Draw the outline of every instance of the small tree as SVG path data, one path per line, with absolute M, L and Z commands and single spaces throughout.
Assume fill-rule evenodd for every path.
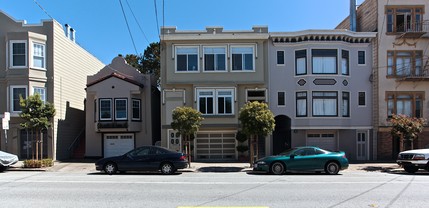
M 185 152 L 188 156 L 188 161 L 190 167 L 191 159 L 191 145 L 190 147 L 191 136 L 195 134 L 199 129 L 200 126 L 203 119 L 201 116 L 201 112 L 198 111 L 190 107 L 177 107 L 173 110 L 172 117 L 173 121 L 172 121 L 171 125 L 173 129 L 178 131 L 181 134 L 182 140 L 185 144 Z
M 255 151 L 258 152 L 258 136 L 266 136 L 272 133 L 275 126 L 275 122 L 273 113 L 268 109 L 268 105 L 266 103 L 262 103 L 256 101 L 252 102 L 247 102 L 240 110 L 239 114 L 239 118 L 238 118 L 241 123 L 242 132 L 250 137 L 250 166 L 254 163 Z
M 392 127 L 391 132 L 392 136 L 397 136 L 401 138 L 402 138 L 402 144 L 403 150 L 406 150 L 413 149 L 413 140 L 418 138 L 418 134 L 422 132 L 423 131 L 423 127 L 426 123 L 426 120 L 423 118 L 410 117 L 405 115 L 396 115 L 394 114 L 390 120 Z
M 160 46 L 159 42 L 153 42 L 146 48 L 143 55 L 128 54 L 125 56 L 125 60 L 126 60 L 128 64 L 139 70 L 141 73 L 146 74 L 150 74 L 154 76 L 159 84 L 160 80 Z
M 52 104 L 48 103 L 44 103 L 41 99 L 39 94 L 36 94 L 27 98 L 29 99 L 24 99 L 20 98 L 21 113 L 18 115 L 25 121 L 21 123 L 20 122 L 20 126 L 24 128 L 30 129 L 33 133 L 32 135 L 36 135 L 36 138 L 33 137 L 33 142 L 31 142 L 35 144 L 35 153 L 32 147 L 32 159 L 38 160 L 39 144 L 41 148 L 40 153 L 40 159 L 44 158 L 43 157 L 43 140 L 41 135 L 42 131 L 48 128 L 52 125 L 51 120 L 55 115 L 55 110 Z

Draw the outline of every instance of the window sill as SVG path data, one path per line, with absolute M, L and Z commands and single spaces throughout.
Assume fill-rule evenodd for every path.
M 202 115 L 202 117 L 207 118 L 233 118 L 236 116 L 233 114 L 231 115 Z
M 29 68 L 33 70 L 43 71 L 47 71 L 47 69 L 45 68 L 33 67 Z

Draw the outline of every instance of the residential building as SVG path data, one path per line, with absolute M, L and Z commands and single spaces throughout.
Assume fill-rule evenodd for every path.
M 372 40 L 376 37 L 376 33 L 370 32 L 353 32 L 346 30 L 307 30 L 295 32 L 270 32 L 268 52 L 269 73 L 269 106 L 275 117 L 276 126 L 268 145 L 271 154 L 277 154 L 290 147 L 305 146 L 317 146 L 324 149 L 336 151 L 340 150 L 346 152 L 349 159 L 354 160 L 368 160 L 373 159 L 372 151 L 373 147 L 372 117 Z
M 52 120 L 54 125 L 43 133 L 43 156 L 55 159 L 64 159 L 70 157 L 70 146 L 76 138 L 82 136 L 85 128 L 84 107 L 86 79 L 87 74 L 94 74 L 98 69 L 102 68 L 104 64 L 76 43 L 76 37 L 75 30 L 69 26 L 64 27 L 55 20 L 45 20 L 38 24 L 28 24 L 24 21 L 18 21 L 0 10 L 0 59 L 0 111 L 3 117 L 3 112 L 10 112 L 10 119 L 9 130 L 0 132 L 0 149 L 18 155 L 20 159 L 31 158 L 33 145 L 32 143 L 31 134 L 20 126 L 22 120 L 18 117 L 21 110 L 19 103 L 20 97 L 26 98 L 37 93 L 41 95 L 42 100 L 53 104 L 56 110 L 56 115 Z
M 201 161 L 208 160 L 215 161 L 234 160 L 238 158 L 236 134 L 239 129 L 238 113 L 247 101 L 267 101 L 267 82 L 268 78 L 267 69 L 268 28 L 264 26 L 255 26 L 251 30 L 235 31 L 225 30 L 221 27 L 208 27 L 204 30 L 192 31 L 178 30 L 174 27 L 161 27 L 161 145 L 177 151 L 184 151 L 182 141 L 179 134 L 171 128 L 172 112 L 176 107 L 188 106 L 198 110 L 202 113 L 204 119 L 200 128 L 191 144 L 192 154 L 195 160 Z M 261 147 L 265 146 L 265 140 L 261 139 Z M 260 156 L 264 154 L 265 149 L 261 148 Z
M 357 32 L 377 32 L 377 37 L 373 49 L 373 78 L 374 134 L 377 146 L 377 159 L 395 159 L 398 152 L 402 150 L 400 138 L 391 137 L 389 120 L 393 114 L 402 114 L 413 117 L 429 118 L 429 104 L 426 99 L 429 95 L 429 59 L 429 15 L 427 11 L 429 7 L 429 1 L 425 0 L 365 0 L 357 9 L 355 18 L 348 17 L 336 27 L 340 29 L 347 29 L 350 22 L 356 25 Z M 413 143 L 415 148 L 429 148 L 429 128 L 425 127 L 423 131 Z M 351 0 L 352 12 L 354 11 L 354 0 Z
M 157 82 L 152 76 L 140 73 L 138 70 L 127 64 L 123 57 L 119 56 L 112 60 L 112 63 L 106 66 L 95 74 L 87 77 L 87 86 L 86 90 L 87 94 L 86 117 L 85 157 L 105 157 L 121 155 L 137 147 L 144 145 L 153 145 L 160 140 L 159 118 L 160 114 L 159 110 L 160 102 L 159 91 L 156 86 Z

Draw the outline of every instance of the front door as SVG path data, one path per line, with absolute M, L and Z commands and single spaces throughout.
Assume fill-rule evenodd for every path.
M 368 154 L 367 149 L 368 145 L 367 144 L 368 133 L 365 131 L 358 131 L 357 134 L 357 160 L 367 160 L 367 156 Z

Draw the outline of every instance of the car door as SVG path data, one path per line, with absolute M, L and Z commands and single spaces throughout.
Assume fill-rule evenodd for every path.
M 287 165 L 287 169 L 290 170 L 314 170 L 317 168 L 318 160 L 317 155 L 316 157 L 314 148 L 303 148 L 297 150 L 292 154 L 290 159 Z
M 149 146 L 147 147 L 141 147 L 129 153 L 128 156 L 129 158 L 130 156 L 131 160 L 128 165 L 128 170 L 150 170 L 150 157 L 151 159 L 150 152 L 151 148 Z

